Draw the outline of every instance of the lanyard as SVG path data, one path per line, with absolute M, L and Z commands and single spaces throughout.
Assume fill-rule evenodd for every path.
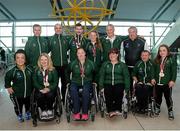
M 164 72 L 165 62 L 166 64 L 167 58 L 163 58 L 165 59 L 162 59 L 160 66 L 160 72 Z
M 96 48 L 94 44 L 92 48 L 93 55 L 95 58 L 96 54 Z
M 43 73 L 43 79 L 44 83 L 48 82 L 48 70 L 44 70 Z
M 76 35 L 78 36 L 75 36 L 75 40 L 76 48 L 80 48 L 81 44 L 82 38 L 80 35 Z
M 84 63 L 83 66 L 80 62 L 79 64 L 80 68 L 80 73 L 81 77 L 85 77 L 85 72 Z

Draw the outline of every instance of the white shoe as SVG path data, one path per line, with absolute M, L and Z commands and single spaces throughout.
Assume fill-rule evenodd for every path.
M 48 115 L 46 111 L 42 111 L 41 115 L 41 119 L 47 119 Z
M 47 112 L 48 116 L 52 116 L 53 115 L 53 111 L 52 110 L 48 110 Z

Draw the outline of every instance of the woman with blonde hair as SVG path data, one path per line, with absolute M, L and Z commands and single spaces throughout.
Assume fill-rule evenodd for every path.
M 52 64 L 52 60 L 51 59 L 47 53 L 43 53 L 39 56 L 38 63 L 37 61 L 38 66 L 35 70 L 34 74 L 33 75 L 33 83 L 36 90 L 35 94 L 37 101 L 38 105 L 41 109 L 41 113 L 40 116 L 41 118 L 45 117 L 49 117 L 53 115 L 52 108 L 53 110 L 53 103 L 55 98 L 56 92 L 56 90 L 58 86 L 58 78 L 57 73 L 55 69 Z

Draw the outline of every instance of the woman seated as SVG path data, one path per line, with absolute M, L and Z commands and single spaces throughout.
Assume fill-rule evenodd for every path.
M 121 115 L 120 114 L 122 111 L 122 98 L 123 100 L 124 91 L 124 89 L 126 93 L 128 92 L 130 84 L 130 79 L 128 69 L 127 67 L 123 62 L 119 61 L 119 51 L 117 48 L 113 48 L 109 51 L 108 55 L 109 57 L 109 61 L 104 62 L 100 70 L 100 75 L 99 86 L 101 89 L 104 88 L 104 93 L 106 101 L 107 112 L 108 112 L 110 117 L 117 115 Z
M 53 111 L 53 104 L 55 100 L 56 92 L 56 90 L 58 86 L 58 78 L 57 73 L 55 69 L 52 64 L 51 58 L 46 53 L 42 53 L 39 57 L 38 62 L 38 66 L 35 70 L 35 71 L 33 75 L 33 83 L 36 90 L 35 95 L 35 96 L 37 100 L 38 106 L 40 107 L 41 111 L 40 118 L 44 119 L 45 118 L 49 118 L 54 115 L 53 114 L 52 109 Z
M 86 57 L 86 53 L 84 49 L 82 48 L 78 48 L 77 51 L 77 59 L 70 63 L 68 70 L 68 75 L 72 74 L 72 76 L 70 84 L 70 93 L 73 103 L 73 119 L 76 120 L 80 120 L 80 119 L 84 120 L 88 120 L 88 110 L 90 99 L 90 93 L 92 90 L 92 81 L 94 69 L 94 63 L 88 59 Z M 82 104 L 80 104 L 79 88 L 81 88 L 83 89 L 81 98 L 82 102 Z M 82 105 L 82 115 L 81 117 L 80 110 L 80 105 Z M 67 78 L 70 80 L 70 77 Z

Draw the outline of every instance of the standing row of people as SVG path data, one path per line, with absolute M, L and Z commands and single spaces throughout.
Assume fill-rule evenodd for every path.
M 48 39 L 40 36 L 41 32 L 41 25 L 34 25 L 33 28 L 34 36 L 29 38 L 26 44 L 24 55 L 27 55 L 27 58 L 23 65 L 24 67 L 26 62 L 32 66 L 33 81 L 34 87 L 38 89 L 39 102 L 41 106 L 44 99 L 53 100 L 53 96 L 51 90 L 54 90 L 58 85 L 58 79 L 61 78 L 61 92 L 64 100 L 67 82 L 71 82 L 71 88 L 70 89 L 74 104 L 74 119 L 80 119 L 80 111 L 79 102 L 77 98 L 77 90 L 79 85 L 85 86 L 84 98 L 82 119 L 88 120 L 87 107 L 88 98 L 92 82 L 98 83 L 100 88 L 104 88 L 108 111 L 110 116 L 112 116 L 117 113 L 121 112 L 122 97 L 124 93 L 128 93 L 130 87 L 132 94 L 132 79 L 130 83 L 130 77 L 135 80 L 135 76 L 131 77 L 133 70 L 138 70 L 133 67 L 142 57 L 142 53 L 146 46 L 146 42 L 142 37 L 138 36 L 136 27 L 130 27 L 128 31 L 130 36 L 116 36 L 114 33 L 114 26 L 110 24 L 106 27 L 107 36 L 99 38 L 98 33 L 95 31 L 90 32 L 90 41 L 83 36 L 83 28 L 81 24 L 77 24 L 75 27 L 75 36 L 62 36 L 62 27 L 60 24 L 56 24 L 54 28 L 56 34 Z M 149 81 L 153 84 L 157 83 L 158 86 L 164 86 L 169 83 L 168 88 L 174 86 L 176 75 L 171 79 L 171 74 L 176 68 L 172 66 L 174 62 L 173 60 L 168 61 L 169 57 L 168 52 L 166 55 L 166 61 L 160 64 L 163 57 L 159 56 L 161 51 L 158 51 L 158 54 L 154 68 L 154 74 L 160 74 L 158 78 L 156 75 L 152 76 L 153 80 Z M 9 73 L 10 71 L 6 74 L 5 86 L 10 94 L 13 94 L 16 81 L 12 86 L 11 81 L 14 81 L 14 73 Z M 25 84 L 21 86 L 26 90 L 26 86 L 24 70 L 20 68 L 15 55 L 15 59 L 17 67 L 16 68 L 22 70 L 23 75 L 21 82 Z M 160 111 L 161 98 L 164 90 L 157 90 L 159 97 L 157 97 L 158 108 Z M 169 109 L 169 116 L 173 117 L 172 106 L 171 102 L 167 102 Z M 141 70 L 146 72 L 143 77 L 147 77 L 149 74 L 142 67 Z M 166 96 L 171 98 L 171 93 L 168 89 Z M 124 57 L 125 63 L 121 62 L 121 53 Z M 51 59 L 46 54 L 50 52 Z M 72 73 L 71 81 L 70 80 L 69 74 Z M 135 81 L 139 81 L 138 74 Z M 170 63 L 167 67 L 165 66 L 167 62 Z M 17 72 L 17 77 L 20 76 Z M 47 96 L 52 96 L 51 99 Z M 11 77 L 11 80 L 7 77 Z M 22 112 L 18 113 L 22 115 Z M 173 100 L 168 98 L 166 99 Z M 46 103 L 47 107 L 48 103 Z

